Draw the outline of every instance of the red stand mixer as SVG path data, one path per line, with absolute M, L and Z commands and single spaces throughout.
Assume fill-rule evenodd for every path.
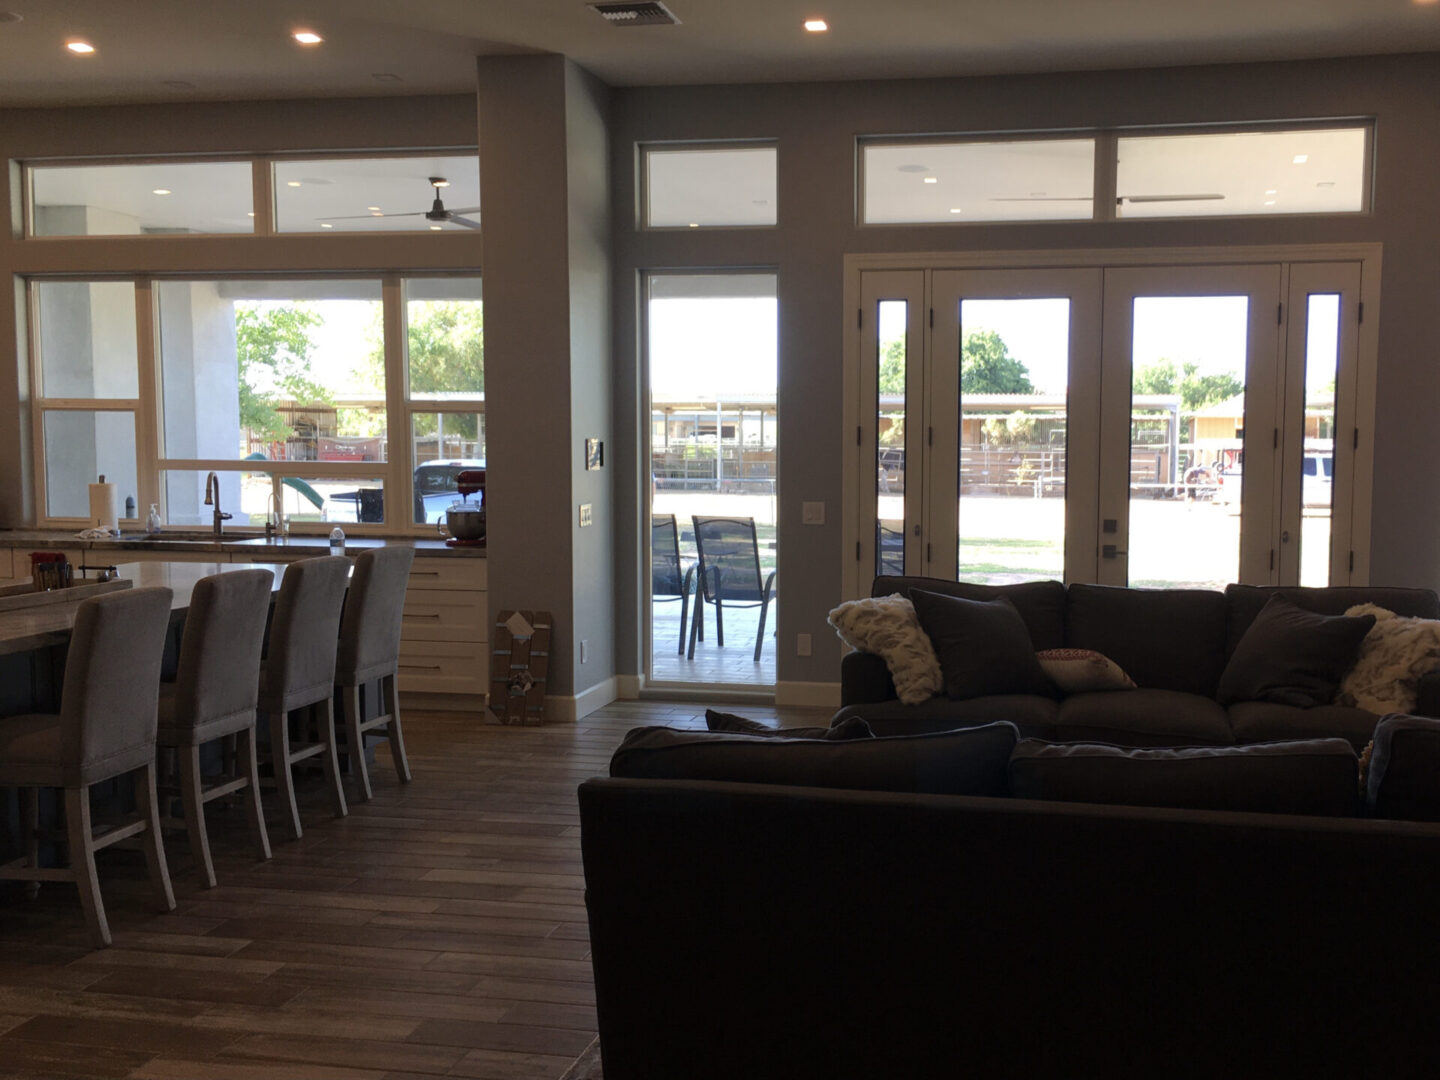
M 483 469 L 471 469 L 458 472 L 453 480 L 462 499 L 451 504 L 446 513 L 445 527 L 451 535 L 446 545 L 453 546 L 481 547 L 485 545 L 486 529 L 485 488 L 487 472 Z M 468 501 L 470 495 L 479 496 L 474 503 Z

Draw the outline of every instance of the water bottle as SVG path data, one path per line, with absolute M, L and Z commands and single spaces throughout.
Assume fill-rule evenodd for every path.
M 151 503 L 145 526 L 145 530 L 148 535 L 158 535 L 162 529 L 162 525 L 160 517 L 158 513 L 157 504 Z
M 345 535 L 342 529 L 337 526 L 331 531 L 329 539 L 330 555 L 343 555 L 345 550 Z

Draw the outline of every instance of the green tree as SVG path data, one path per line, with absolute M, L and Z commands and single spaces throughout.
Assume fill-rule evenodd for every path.
M 1188 361 L 1178 367 L 1173 360 L 1163 358 L 1135 370 L 1132 391 L 1142 394 L 1179 395 L 1183 410 L 1191 412 L 1233 398 L 1243 392 L 1243 383 L 1237 375 L 1229 372 L 1204 375 L 1198 374 L 1198 362 Z
M 276 441 L 288 438 L 293 432 L 276 408 L 276 403 L 285 399 L 315 403 L 327 403 L 331 400 L 327 389 L 310 378 L 310 357 L 314 347 L 308 332 L 323 324 L 323 319 L 305 304 L 290 304 L 285 306 L 238 305 L 235 312 L 236 346 L 239 376 L 239 408 L 241 425 L 267 440 Z
M 963 343 L 961 361 L 961 386 L 963 394 L 1032 394 L 1036 392 L 1026 366 L 1009 354 L 1007 347 L 997 332 L 992 329 L 969 333 Z
M 1008 348 L 995 330 L 985 330 L 968 333 L 962 347 L 962 387 L 965 394 L 994 393 L 1032 394 L 1036 392 L 1025 366 L 1009 354 Z M 879 360 L 879 389 L 880 393 L 897 394 L 905 392 L 905 342 L 898 339 L 891 342 Z
M 481 305 L 472 301 L 414 301 L 409 304 L 407 342 L 410 388 L 412 393 L 455 393 L 481 395 L 484 390 L 483 314 Z M 472 413 L 453 413 L 446 416 L 444 424 L 447 437 L 455 433 L 471 440 L 478 436 L 476 415 Z M 383 386 L 383 345 L 377 332 L 369 363 L 370 376 L 378 385 Z M 414 417 L 414 432 L 418 436 L 436 433 L 435 414 L 416 413 Z

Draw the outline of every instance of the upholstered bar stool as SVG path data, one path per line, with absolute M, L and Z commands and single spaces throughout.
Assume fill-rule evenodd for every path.
M 348 757 L 361 802 L 373 797 L 363 749 L 365 732 L 384 726 L 397 774 L 403 783 L 412 779 L 405 752 L 396 684 L 404 598 L 414 554 L 413 547 L 396 545 L 366 551 L 357 558 L 343 616 L 335 680 L 341 691 Z M 365 720 L 361 687 L 373 686 L 377 693 L 376 715 Z
M 259 671 L 273 579 L 270 569 L 240 570 L 202 578 L 194 587 L 181 642 L 176 681 L 161 685 L 157 747 L 175 751 L 186 830 L 203 888 L 216 886 L 205 818 L 205 804 L 242 789 L 257 852 L 262 860 L 271 856 L 260 797 L 255 739 Z M 201 749 L 206 743 L 232 735 L 239 735 L 234 775 L 206 787 L 201 773 Z
M 300 560 L 286 567 L 271 623 L 269 642 L 260 671 L 258 705 L 269 724 L 270 750 L 279 797 L 291 837 L 300 838 L 302 831 L 292 770 L 295 763 L 320 756 L 337 816 L 345 816 L 347 809 L 338 769 L 333 699 L 338 635 L 350 568 L 348 560 L 337 555 Z M 291 714 L 302 710 L 313 722 L 314 742 L 296 742 L 290 735 Z
M 173 594 L 168 587 L 124 590 L 85 600 L 78 607 L 67 657 L 59 713 L 21 715 L 0 720 L 0 785 L 22 788 L 27 855 L 0 868 L 0 878 L 25 881 L 62 880 L 76 882 L 89 931 L 97 946 L 110 945 L 111 937 L 97 878 L 95 851 L 141 833 L 151 882 L 166 912 L 175 905 L 160 835 L 155 772 L 156 719 L 161 665 Z M 62 868 L 38 868 L 36 834 L 36 796 L 40 787 L 63 788 L 69 865 Z M 137 816 L 96 836 L 91 821 L 90 786 L 136 771 Z

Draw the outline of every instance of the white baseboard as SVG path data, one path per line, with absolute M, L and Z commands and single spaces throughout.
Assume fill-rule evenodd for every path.
M 775 695 L 775 705 L 780 706 L 795 706 L 839 708 L 841 700 L 839 682 L 815 682 L 781 681 L 776 684 Z
M 564 722 L 573 723 L 617 699 L 617 679 L 612 676 L 575 696 L 547 696 L 544 708 L 544 715 L 547 722 Z
M 620 675 L 615 678 L 618 699 L 630 701 L 639 700 L 645 687 L 645 675 Z

